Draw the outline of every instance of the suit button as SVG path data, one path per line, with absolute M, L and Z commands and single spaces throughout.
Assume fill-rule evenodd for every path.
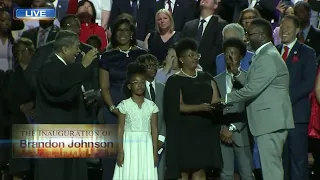
M 225 109 L 228 111 L 229 111 L 229 108 Z

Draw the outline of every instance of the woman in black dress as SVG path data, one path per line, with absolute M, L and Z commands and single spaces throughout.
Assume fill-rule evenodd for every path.
M 222 160 L 220 146 L 220 126 L 213 104 L 217 103 L 220 99 L 218 90 L 215 82 L 213 78 L 209 73 L 197 71 L 196 69 L 201 55 L 197 53 L 197 43 L 192 39 L 183 39 L 177 43 L 176 48 L 177 57 L 181 68 L 179 72 L 169 78 L 166 84 L 164 95 L 164 116 L 167 126 L 167 135 L 166 139 L 167 145 L 167 178 L 176 179 L 181 176 L 183 180 L 187 180 L 188 178 L 206 180 L 205 169 L 221 168 L 222 164 Z
M 178 32 L 174 31 L 175 27 L 173 18 L 169 10 L 163 9 L 161 9 L 156 13 L 155 18 L 156 25 L 155 27 L 156 31 L 153 33 L 147 35 L 145 42 L 147 43 L 145 46 L 146 49 L 149 49 L 150 53 L 157 57 L 158 60 L 161 65 L 165 59 L 166 58 L 169 47 L 173 45 L 179 38 L 180 36 L 180 32 Z
M 135 61 L 137 57 L 143 54 L 146 54 L 147 52 L 136 46 L 135 31 L 135 27 L 130 20 L 123 18 L 118 18 L 113 26 L 111 39 L 112 49 L 104 53 L 101 58 L 100 63 L 99 71 L 100 85 L 105 105 L 103 111 L 103 115 L 104 123 L 109 124 L 118 124 L 117 116 L 119 112 L 116 107 L 124 98 L 124 94 L 122 91 L 122 87 L 124 83 L 127 78 L 127 68 L 128 64 Z M 103 160 L 103 180 L 108 179 L 106 180 L 112 179 L 113 175 L 113 171 L 116 164 L 115 159 L 110 159 Z

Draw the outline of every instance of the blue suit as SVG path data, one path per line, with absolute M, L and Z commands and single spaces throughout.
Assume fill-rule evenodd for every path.
M 215 73 L 219 74 L 225 71 L 226 70 L 226 66 L 224 56 L 224 54 L 222 53 L 220 54 L 216 57 L 216 70 L 217 72 Z M 246 55 L 244 57 L 241 61 L 241 68 L 246 71 L 248 71 L 249 67 L 249 62 L 251 59 L 253 55 L 253 53 L 249 51 L 247 51 Z
M 286 60 L 286 64 L 290 75 L 290 85 L 289 89 L 292 106 L 295 128 L 288 131 L 288 135 L 287 140 L 284 147 L 283 156 L 285 179 L 296 180 L 308 180 L 308 125 L 310 117 L 311 105 L 309 99 L 309 95 L 313 89 L 316 76 L 317 67 L 316 56 L 316 52 L 312 48 L 297 41 L 296 42 L 290 51 Z M 276 46 L 280 53 L 282 52 L 283 46 L 282 44 Z

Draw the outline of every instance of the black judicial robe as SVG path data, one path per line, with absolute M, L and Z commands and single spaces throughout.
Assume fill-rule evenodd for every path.
M 45 44 L 46 45 L 41 46 L 37 49 L 35 53 L 32 57 L 32 59 L 28 67 L 25 71 L 25 75 L 28 83 L 30 87 L 33 91 L 36 91 L 36 77 L 39 70 L 48 60 L 49 58 L 53 53 L 54 40 L 50 42 Z M 88 68 L 89 70 L 90 68 L 90 77 L 87 81 L 83 83 L 83 85 L 86 91 L 93 89 L 96 90 L 100 89 L 99 82 L 98 71 L 99 73 L 98 66 L 99 58 L 96 58 L 91 64 Z M 87 113 L 86 114 L 87 118 L 91 118 L 91 122 L 92 122 L 96 119 L 96 115 L 94 115 L 97 110 L 97 106 L 92 106 L 87 107 L 86 111 Z M 81 43 L 80 42 L 80 47 L 79 47 L 82 52 L 86 53 L 92 49 L 93 47 L 87 44 Z M 75 64 L 76 63 L 81 64 L 82 58 L 82 56 L 80 52 L 77 56 Z
M 81 63 L 74 63 L 66 66 L 54 53 L 45 64 L 40 69 L 36 77 L 37 93 L 36 108 L 37 124 L 82 124 L 89 123 L 85 115 L 85 106 L 82 95 L 81 85 L 90 78 L 90 68 L 84 68 Z M 35 180 L 88 180 L 86 159 L 71 159 L 35 159 Z

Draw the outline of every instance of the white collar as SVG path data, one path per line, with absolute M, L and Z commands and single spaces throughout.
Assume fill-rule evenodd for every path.
M 200 22 L 203 18 L 206 22 L 207 23 L 208 23 L 212 17 L 214 15 L 211 15 L 205 18 L 200 17 Z
M 61 62 L 63 62 L 66 66 L 67 64 L 63 59 L 63 57 L 62 59 L 59 55 L 55 54 Z
M 282 46 L 283 49 L 285 45 L 286 46 L 291 50 L 296 42 L 297 40 L 297 38 L 295 38 L 294 41 L 288 44 L 283 44 L 283 48 Z
M 270 42 L 268 42 L 266 43 L 261 46 L 255 51 L 255 55 L 256 55 L 266 46 L 272 43 Z
M 149 87 L 151 83 L 154 89 L 155 87 L 155 78 L 152 82 L 146 81 L 146 86 Z

